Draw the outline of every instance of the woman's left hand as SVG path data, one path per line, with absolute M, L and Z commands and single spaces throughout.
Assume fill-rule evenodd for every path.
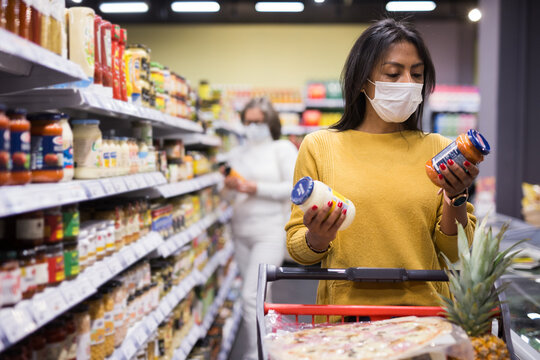
M 236 190 L 239 192 L 244 193 L 251 195 L 255 195 L 257 191 L 257 185 L 256 183 L 252 181 L 245 180 L 239 182 Z
M 441 173 L 438 178 L 439 185 L 445 192 L 446 196 L 452 198 L 459 194 L 463 193 L 468 188 L 472 185 L 479 173 L 478 167 L 467 161 L 464 162 L 465 170 L 451 159 L 446 164 L 442 164 L 439 166 Z

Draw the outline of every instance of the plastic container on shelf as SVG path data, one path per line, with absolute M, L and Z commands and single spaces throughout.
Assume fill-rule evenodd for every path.
M 87 268 L 88 264 L 89 236 L 88 229 L 81 228 L 79 233 L 77 246 L 79 258 L 79 272 L 81 273 Z
M 30 140 L 31 139 L 30 132 L 31 124 L 26 118 L 26 110 L 22 109 L 15 109 L 7 112 L 7 114 L 10 120 L 9 126 L 10 132 L 10 150 L 12 165 L 9 184 L 18 185 L 25 184 L 31 181 L 30 160 L 30 151 L 31 147 Z
M 61 181 L 71 181 L 74 176 L 74 171 L 73 148 L 73 133 L 68 121 L 69 117 L 65 114 L 61 114 L 60 124 L 62 128 L 62 138 L 63 160 L 63 177 Z
M 10 142 L 9 118 L 5 115 L 6 107 L 0 103 L 0 185 L 4 185 L 8 183 L 10 174 L 11 167 Z
M 74 160 L 75 170 L 74 177 L 77 179 L 94 179 L 102 177 L 102 161 L 101 157 L 102 135 L 99 126 L 99 120 L 72 120 L 73 129 L 74 151 Z
M 93 9 L 86 7 L 73 7 L 68 10 L 69 28 L 69 59 L 80 65 L 85 74 L 90 79 L 89 84 L 93 83 L 95 58 L 94 39 L 94 21 L 95 13 Z
M 58 182 L 63 179 L 63 169 L 64 165 L 63 154 L 63 128 L 60 122 L 61 118 L 60 114 L 45 113 L 32 115 L 28 117 L 31 122 L 31 160 L 32 182 L 44 183 L 45 182 Z
M 103 19 L 98 15 L 94 15 L 94 50 L 95 48 L 94 57 L 94 84 L 98 85 L 102 85 L 102 74 L 101 51 L 101 26 Z
M 120 45 L 121 29 L 119 25 L 113 24 L 111 32 L 112 40 L 112 78 L 113 98 L 118 100 L 122 100 L 121 89 L 121 70 Z

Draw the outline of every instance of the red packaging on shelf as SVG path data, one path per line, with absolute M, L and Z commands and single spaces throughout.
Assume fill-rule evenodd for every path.
M 120 66 L 121 88 L 120 86 L 121 98 L 122 100 L 128 102 L 127 89 L 127 82 L 125 65 L 124 56 L 125 48 L 127 41 L 127 29 L 121 29 L 120 38 Z
M 101 28 L 103 21 L 100 16 L 96 15 L 94 19 L 94 39 L 95 49 L 94 56 L 95 60 L 94 75 L 94 84 L 102 84 L 102 74 L 101 51 L 102 50 L 101 43 Z
M 102 82 L 103 86 L 108 87 L 113 87 L 113 63 L 112 56 L 113 58 L 112 47 L 112 24 L 108 21 L 103 20 L 101 28 L 101 53 L 102 75 Z
M 120 47 L 120 41 L 121 29 L 119 25 L 113 24 L 112 27 L 112 65 L 113 94 L 113 98 L 116 99 L 121 100 L 121 70 Z

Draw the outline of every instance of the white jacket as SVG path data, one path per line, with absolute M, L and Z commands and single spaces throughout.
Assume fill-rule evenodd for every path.
M 238 194 L 237 197 L 232 220 L 232 229 L 235 236 L 248 237 L 255 237 L 259 235 L 272 235 L 285 237 L 284 227 L 290 215 L 290 195 L 292 190 L 294 170 L 297 154 L 297 149 L 289 140 L 270 141 L 254 145 L 245 145 L 234 150 L 230 155 L 229 165 L 246 179 L 257 183 L 257 195 Z

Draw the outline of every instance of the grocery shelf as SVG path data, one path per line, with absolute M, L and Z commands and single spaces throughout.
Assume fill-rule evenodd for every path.
M 61 83 L 83 80 L 87 78 L 80 66 L 24 39 L 3 29 L 0 29 L 0 93 L 8 93 L 26 90 Z
M 203 132 L 202 126 L 190 120 L 174 117 L 157 110 L 136 105 L 126 102 L 110 98 L 100 93 L 93 87 L 87 88 L 48 88 L 36 89 L 15 94 L 1 96 L 0 101 L 8 104 L 13 107 L 22 107 L 26 109 L 30 112 L 61 109 L 64 110 L 73 110 L 87 114 L 99 115 L 119 119 L 128 119 L 149 120 L 155 125 L 167 128 L 174 128 L 184 132 Z
M 162 173 L 158 172 L 150 172 L 124 176 L 114 177 L 92 180 L 76 180 L 67 182 L 40 184 L 31 184 L 16 186 L 2 186 L 0 193 L 0 217 L 8 216 L 40 209 L 72 203 L 97 199 L 108 196 L 112 196 L 132 191 L 144 189 L 158 185 L 165 184 L 166 180 Z
M 212 126 L 215 130 L 219 131 L 219 130 L 227 132 L 233 133 L 239 136 L 244 136 L 245 134 L 245 130 L 242 124 L 241 123 L 233 124 L 223 121 L 212 121 Z
M 155 188 L 160 194 L 163 198 L 168 198 L 181 195 L 200 190 L 207 187 L 215 185 L 219 183 L 223 180 L 223 176 L 219 172 L 216 172 L 200 176 L 193 179 L 162 185 Z
M 190 274 L 171 290 L 160 302 L 156 309 L 130 328 L 120 348 L 116 350 L 111 359 L 120 360 L 128 360 L 132 358 L 143 345 L 147 342 L 151 335 L 155 332 L 159 325 L 187 295 L 195 286 L 204 284 L 208 280 L 198 269 L 193 269 Z M 216 253 L 208 263 L 203 272 L 209 267 L 213 269 L 212 274 L 218 267 L 213 264 L 223 264 L 229 259 L 232 254 L 232 246 L 223 249 Z M 232 281 L 236 275 L 236 266 L 230 272 L 224 283 L 223 287 L 227 286 L 230 288 Z M 197 331 L 189 332 L 191 336 L 197 335 L 198 339 L 200 332 L 199 326 L 196 326 Z M 197 339 L 194 339 L 193 345 Z
M 62 282 L 60 286 L 53 288 L 48 288 L 42 293 L 35 295 L 32 299 L 19 302 L 14 308 L 7 308 L 0 310 L 0 350 L 13 344 L 40 328 L 51 320 L 65 312 L 97 291 L 98 287 L 105 283 L 137 261 L 146 256 L 157 248 L 164 241 L 158 233 L 152 232 L 136 242 L 124 247 L 121 251 L 98 262 L 88 268 L 75 279 Z
M 332 109 L 340 109 L 344 108 L 344 103 L 343 99 L 307 99 L 306 98 L 305 103 L 306 108 Z
M 220 137 L 214 135 L 200 134 L 186 134 L 181 137 L 185 146 L 197 146 L 212 147 L 216 147 L 221 146 L 222 142 Z
M 230 328 L 230 332 L 227 337 L 222 340 L 221 348 L 217 358 L 217 360 L 227 360 L 237 335 L 242 319 L 242 302 L 239 298 L 235 303 L 233 307 L 232 314 L 231 316 L 233 324 Z
M 306 135 L 321 129 L 323 129 L 326 127 L 314 126 L 292 125 L 287 125 L 282 127 L 282 134 L 285 135 L 297 135 L 299 136 Z
M 306 106 L 302 103 L 273 103 L 272 105 L 277 112 L 302 112 L 305 110 Z
M 205 336 L 216 317 L 220 308 L 222 307 L 231 288 L 238 271 L 236 265 L 234 268 L 230 269 L 228 274 L 215 299 L 200 325 L 193 325 L 188 334 L 184 339 L 179 347 L 175 352 L 173 356 L 173 360 L 185 360 L 191 351 L 197 340 Z

